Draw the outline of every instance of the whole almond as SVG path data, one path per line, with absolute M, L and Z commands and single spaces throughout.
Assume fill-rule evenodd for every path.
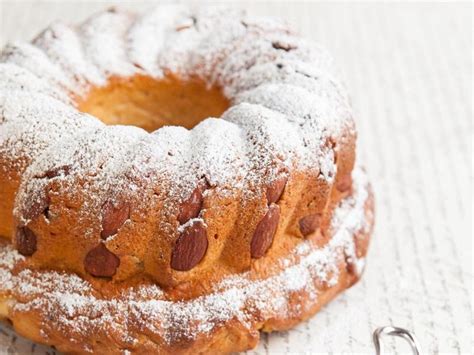
M 87 272 L 92 275 L 98 277 L 111 277 L 115 275 L 116 271 L 120 264 L 120 259 L 114 254 L 107 249 L 105 245 L 101 243 L 97 246 L 88 252 L 84 260 L 84 267 Z
M 25 256 L 31 256 L 36 252 L 37 248 L 37 238 L 34 232 L 27 227 L 19 227 L 16 232 L 16 246 L 19 253 Z
M 358 270 L 354 258 L 354 256 L 349 256 L 345 253 L 344 252 L 344 257 L 346 270 L 349 275 L 349 278 L 350 282 L 349 286 L 351 286 L 357 282 L 360 279 L 362 270 Z
M 196 218 L 199 214 L 202 208 L 203 198 L 202 194 L 201 187 L 197 186 L 194 190 L 188 199 L 181 203 L 178 218 L 179 224 L 184 224 L 192 218 Z
M 63 165 L 65 166 L 60 166 L 49 170 L 44 173 L 44 177 L 46 177 L 50 179 L 62 175 L 66 176 L 69 175 L 71 169 L 71 165 Z
M 272 244 L 274 236 L 278 226 L 280 214 L 280 207 L 273 203 L 269 207 L 267 212 L 258 224 L 255 230 L 251 243 L 251 254 L 252 258 L 260 258 L 265 255 L 265 254 Z
M 350 174 L 348 174 L 340 178 L 336 185 L 336 189 L 341 192 L 345 192 L 349 190 L 351 188 L 352 182 L 352 178 Z
M 171 259 L 171 266 L 174 270 L 183 271 L 188 271 L 197 265 L 203 258 L 206 253 L 208 246 L 207 231 L 206 227 L 202 221 L 197 221 L 186 227 L 177 239 L 172 252 Z
M 130 218 L 130 204 L 125 202 L 113 203 L 115 202 L 108 200 L 102 207 L 102 228 L 101 235 L 102 239 L 106 239 L 108 237 L 117 233 L 120 227 L 124 224 L 126 220 Z
M 350 274 L 357 274 L 356 266 L 354 262 L 354 257 L 352 256 L 350 256 L 345 253 L 344 254 L 344 258 L 347 272 Z
M 267 187 L 266 195 L 268 204 L 277 203 L 282 195 L 286 185 L 288 178 L 286 177 L 282 177 L 280 178 L 275 180 L 270 183 Z
M 272 47 L 276 49 L 287 51 L 290 51 L 295 49 L 298 47 L 295 45 L 278 41 L 276 42 L 272 42 Z
M 299 223 L 299 227 L 301 232 L 305 237 L 312 233 L 318 229 L 320 224 L 321 214 L 310 214 L 300 219 Z
M 32 220 L 35 219 L 42 214 L 46 214 L 47 216 L 47 211 L 51 202 L 51 201 L 46 189 L 37 196 L 32 200 L 31 200 L 27 210 L 25 210 L 24 214 L 24 218 Z

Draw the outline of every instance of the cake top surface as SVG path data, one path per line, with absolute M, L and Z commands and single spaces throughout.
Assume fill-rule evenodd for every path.
M 100 203 L 111 186 L 134 191 L 131 175 L 144 179 L 157 179 L 150 171 L 159 172 L 160 180 L 149 183 L 166 184 L 171 199 L 185 199 L 203 177 L 223 195 L 271 181 L 291 169 L 308 171 L 322 179 L 331 180 L 335 174 L 334 151 L 325 145 L 327 140 L 352 127 L 351 111 L 344 86 L 334 78 L 337 73 L 332 60 L 325 50 L 299 37 L 283 22 L 272 19 L 251 17 L 240 11 L 221 9 L 194 10 L 180 6 L 161 6 L 143 16 L 114 9 L 100 13 L 77 26 L 55 23 L 29 43 L 13 43 L 6 46 L 0 55 L 0 102 L 1 112 L 0 151 L 8 156 L 19 171 L 28 166 L 24 176 L 25 186 L 21 191 L 39 191 L 46 181 L 40 178 L 47 171 L 70 165 L 69 175 L 59 175 L 54 178 L 73 181 L 76 176 L 93 173 L 97 176 L 91 187 Z M 89 88 L 105 85 L 110 77 L 150 76 L 159 80 L 170 72 L 183 78 L 198 76 L 210 86 L 220 86 L 231 103 L 231 108 L 218 119 L 208 118 L 190 130 L 180 127 L 164 127 L 150 134 L 137 127 L 107 126 L 94 117 L 77 111 L 73 97 L 84 95 Z M 37 197 L 20 193 L 17 212 L 27 210 Z

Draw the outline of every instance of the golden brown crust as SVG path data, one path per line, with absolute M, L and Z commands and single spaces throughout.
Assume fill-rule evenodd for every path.
M 134 319 L 125 310 L 123 316 L 118 315 L 121 326 L 113 323 L 102 322 L 94 325 L 77 321 L 85 329 L 74 328 L 74 320 L 65 321 L 59 316 L 49 314 L 50 310 L 40 307 L 35 307 L 36 302 L 40 303 L 42 295 L 33 293 L 26 296 L 17 289 L 2 296 L 3 305 L 8 304 L 7 313 L 1 315 L 10 319 L 17 332 L 35 341 L 56 346 L 59 350 L 74 353 L 81 353 L 91 351 L 103 353 L 119 353 L 126 349 L 138 354 L 148 352 L 189 354 L 196 353 L 241 351 L 254 347 L 259 339 L 258 329 L 268 332 L 288 329 L 311 316 L 338 294 L 355 283 L 360 277 L 362 270 L 358 269 L 357 261 L 365 258 L 373 223 L 373 197 L 370 189 L 362 202 L 363 209 L 362 218 L 356 230 L 343 230 L 345 221 L 339 221 L 340 226 L 333 223 L 333 228 L 311 235 L 313 252 L 327 248 L 344 232 L 351 232 L 351 243 L 354 247 L 354 255 L 347 259 L 347 249 L 338 246 L 334 261 L 338 260 L 332 272 L 337 274 L 337 278 L 323 280 L 314 274 L 305 287 L 289 290 L 285 295 L 286 308 L 271 310 L 252 307 L 246 309 L 247 321 L 232 317 L 224 321 L 215 323 L 210 331 L 199 331 L 189 336 L 175 326 L 166 337 L 158 322 L 155 326 L 151 319 Z M 253 283 L 280 275 L 291 268 L 279 262 L 261 263 L 264 259 L 258 259 L 246 278 Z M 115 290 L 110 289 L 110 283 L 94 282 L 91 290 L 82 295 L 93 295 L 102 301 L 112 300 L 133 284 L 147 285 L 148 281 L 147 280 L 115 284 Z M 280 260 L 297 255 L 290 248 L 285 253 L 280 255 Z M 304 256 L 295 259 L 293 267 L 306 263 Z M 320 239 L 322 234 L 332 234 L 323 244 Z M 175 289 L 166 291 L 168 299 L 172 299 Z M 59 314 L 63 311 L 60 304 L 53 305 Z M 352 205 L 346 212 L 355 213 L 356 205 Z M 25 265 L 23 261 L 17 266 L 17 270 L 24 270 Z M 309 284 L 314 287 L 317 297 L 310 291 Z M 195 322 L 204 321 L 196 315 Z M 25 280 L 23 287 L 29 287 Z M 73 314 L 76 321 L 79 314 Z M 195 298 L 187 302 L 197 302 Z M 127 335 L 132 339 L 127 343 Z M 311 251 L 307 251 L 306 255 L 311 255 Z M 108 310 L 113 313 L 113 306 Z M 36 275 L 42 275 L 39 270 Z M 84 317 L 90 317 L 85 312 Z
M 206 282 L 205 291 L 216 281 L 226 275 L 247 270 L 252 266 L 251 243 L 258 225 L 268 212 L 267 187 L 262 185 L 252 194 L 237 191 L 235 196 L 226 197 L 216 193 L 213 187 L 205 186 L 201 204 L 202 218 L 206 223 L 208 245 L 201 261 L 185 273 L 172 267 L 173 251 L 183 232 L 168 227 L 178 224 L 183 203 L 175 200 L 175 207 L 168 201 L 165 209 L 159 186 L 144 186 L 141 195 L 116 196 L 104 202 L 96 215 L 92 214 L 81 219 L 79 208 L 90 203 L 92 197 L 83 195 L 81 191 L 71 191 L 63 180 L 54 178 L 60 173 L 47 171 L 43 174 L 48 178 L 44 195 L 39 202 L 25 212 L 30 219 L 27 226 L 36 237 L 37 249 L 28 260 L 28 267 L 34 268 L 65 269 L 85 277 L 91 274 L 85 264 L 88 254 L 102 244 L 121 260 L 115 272 L 103 276 L 112 276 L 117 282 L 138 274 L 153 278 L 162 286 L 172 286 L 182 283 L 186 283 L 186 289 L 193 289 L 191 283 L 197 283 L 199 287 Z M 313 173 L 293 171 L 287 173 L 284 189 L 276 204 L 280 210 L 277 228 L 267 249 L 266 260 L 277 259 L 289 249 L 296 246 L 304 237 L 300 221 L 307 216 L 320 215 L 318 223 L 323 230 L 328 228 L 334 207 L 349 192 L 337 190 L 341 181 L 351 174 L 354 157 L 353 153 L 355 136 L 349 126 L 336 147 L 332 146 L 337 153 L 335 160 L 337 175 L 331 184 Z M 76 184 L 89 184 L 94 177 L 81 176 Z M 23 228 L 23 222 L 16 220 L 17 229 Z M 118 226 L 111 222 L 110 218 L 118 218 Z M 84 237 L 85 229 L 86 225 L 89 237 Z M 112 204 L 117 212 L 105 212 L 112 209 Z M 103 235 L 113 233 L 112 239 Z
M 186 353 L 239 351 L 256 346 L 260 331 L 284 330 L 309 316 L 358 279 L 367 248 L 373 215 L 372 195 L 354 170 L 356 132 L 345 90 L 333 77 L 333 68 L 326 53 L 292 34 L 284 25 L 217 13 L 190 14 L 172 10 L 154 14 L 151 18 L 115 11 L 99 14 L 81 26 L 80 49 L 72 45 L 72 53 L 63 53 L 77 33 L 67 26 L 47 28 L 30 46 L 8 49 L 5 60 L 43 63 L 44 68 L 58 68 L 59 78 L 39 69 L 37 82 L 20 70 L 5 81 L 15 89 L 0 99 L 0 124 L 5 135 L 0 135 L 0 235 L 12 242 L 0 246 L 0 317 L 10 318 L 18 332 L 36 341 L 57 346 L 61 351 L 113 353 L 129 350 L 136 352 Z M 147 48 L 151 28 L 160 37 L 155 48 Z M 67 68 L 61 60 L 74 58 L 77 64 Z M 156 53 L 178 37 L 174 48 Z M 144 128 L 122 127 L 116 124 L 129 124 Z M 101 47 L 116 40 L 108 50 Z M 155 130 L 167 124 L 180 125 Z M 150 20 L 159 27 L 145 25 Z

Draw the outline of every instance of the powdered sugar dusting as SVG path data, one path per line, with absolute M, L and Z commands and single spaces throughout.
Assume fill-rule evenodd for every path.
M 12 63 L 0 63 L 0 76 L 3 80 L 0 80 L 0 90 L 13 92 L 14 91 L 27 91 L 36 94 L 42 94 L 56 98 L 61 101 L 67 103 L 71 102 L 70 97 L 64 92 L 47 81 L 36 76 L 31 72 L 24 68 L 18 66 Z
M 34 45 L 43 50 L 50 60 L 62 69 L 62 77 L 65 77 L 67 81 L 72 83 L 71 91 L 76 92 L 88 82 L 100 84 L 101 83 L 97 68 L 88 64 L 88 59 L 82 48 L 81 40 L 74 28 L 68 25 L 57 23 L 52 25 L 40 34 L 33 42 Z M 41 77 L 41 73 L 37 73 Z
M 32 177 L 43 176 L 45 171 L 73 162 L 75 172 L 68 179 L 88 173 L 97 177 L 92 190 L 105 191 L 109 187 L 107 181 L 119 180 L 124 193 L 136 195 L 138 187 L 129 185 L 130 174 L 141 180 L 149 179 L 151 171 L 162 172 L 161 187 L 166 187 L 173 200 L 183 200 L 195 187 L 198 180 L 204 177 L 224 195 L 251 186 L 259 188 L 265 181 L 272 181 L 281 170 L 296 169 L 317 173 L 330 182 L 335 175 L 334 152 L 323 145 L 324 137 L 338 134 L 352 119 L 344 87 L 334 79 L 335 70 L 331 59 L 324 50 L 296 36 L 284 23 L 271 19 L 259 20 L 248 17 L 239 11 L 230 11 L 219 7 L 194 11 L 182 6 L 158 8 L 144 16 L 113 10 L 99 14 L 77 27 L 57 23 L 40 34 L 31 45 L 21 43 L 8 46 L 2 51 L 0 69 L 9 73 L 0 80 L 0 94 L 9 105 L 23 92 L 35 100 L 36 110 L 21 115 L 13 113 L 1 118 L 2 134 L 0 148 L 13 162 L 24 161 L 20 171 L 27 168 L 16 205 L 20 220 L 29 206 L 31 197 L 44 187 L 45 182 Z M 207 119 L 192 130 L 163 128 L 150 137 L 134 128 L 118 129 L 106 125 L 91 133 L 91 124 L 84 114 L 59 110 L 61 104 L 45 97 L 52 96 L 66 102 L 70 93 L 82 95 L 90 85 L 103 85 L 110 76 L 128 76 L 138 73 L 160 78 L 167 72 L 172 72 L 181 77 L 196 76 L 203 78 L 210 85 L 220 85 L 234 106 L 220 119 Z M 118 150 L 125 155 L 107 169 L 102 169 L 100 161 L 88 144 L 104 147 L 102 156 L 116 156 Z M 46 126 L 63 126 L 69 120 L 74 122 L 68 133 L 54 136 Z M 24 111 L 22 100 L 16 100 L 18 105 L 9 111 Z M 102 200 L 101 194 L 94 194 L 97 203 Z M 89 133 L 81 135 L 78 131 L 84 129 Z M 70 136 L 75 136 L 73 142 L 66 140 Z
M 137 72 L 137 68 L 130 61 L 127 55 L 127 49 L 124 45 L 124 38 L 127 34 L 130 27 L 134 20 L 134 15 L 122 12 L 117 12 L 112 10 L 97 15 L 86 21 L 79 29 L 79 34 L 84 50 L 85 56 L 89 62 L 93 63 L 105 78 L 109 75 L 130 76 Z
M 55 142 L 65 140 L 70 140 L 76 135 L 93 128 L 104 126 L 101 122 L 88 115 L 80 114 L 69 106 L 51 97 L 39 93 L 32 95 L 25 91 L 12 91 L 7 95 L 0 96 L 0 123 L 1 127 L 0 134 L 0 153 L 13 165 L 0 166 L 5 169 L 12 168 L 23 171 L 33 159 L 38 157 L 38 154 Z M 48 156 L 47 160 L 53 158 Z
M 183 6 L 173 5 L 164 5 L 154 9 L 149 13 L 137 19 L 130 29 L 127 36 L 128 49 L 130 60 L 147 73 L 151 73 L 155 77 L 159 77 L 163 75 L 163 71 L 159 67 L 157 59 L 162 51 L 162 47 L 166 37 L 166 30 L 172 29 L 179 18 L 183 19 L 190 18 L 190 13 L 189 9 Z M 152 36 L 152 41 L 149 40 Z
M 12 270 L 15 264 L 25 259 L 24 258 L 23 256 L 16 252 L 12 245 L 8 245 L 3 248 L 1 255 L 0 262 L 0 266 L 9 270 Z
M 343 200 L 335 210 L 332 225 L 333 238 L 322 249 L 315 249 L 310 241 L 304 241 L 287 256 L 279 261 L 284 271 L 264 279 L 252 281 L 252 272 L 227 277 L 215 286 L 215 291 L 192 300 L 175 302 L 167 301 L 165 295 L 156 285 L 144 285 L 123 290 L 120 297 L 105 298 L 95 295 L 92 286 L 75 275 L 45 271 L 35 272 L 24 270 L 17 274 L 12 271 L 14 264 L 24 259 L 9 245 L 0 246 L 0 294 L 11 294 L 16 300 L 13 306 L 14 313 L 35 310 L 48 317 L 48 328 L 83 336 L 95 331 L 105 331 L 110 327 L 131 345 L 136 341 L 136 329 L 126 329 L 133 324 L 139 325 L 140 332 L 150 334 L 169 343 L 179 339 L 194 339 L 198 334 L 207 333 L 231 320 L 239 322 L 242 326 L 250 328 L 256 313 L 264 320 L 286 313 L 296 316 L 305 309 L 290 306 L 289 301 L 293 291 L 303 291 L 308 297 L 308 302 L 298 307 L 311 307 L 318 299 L 318 288 L 315 284 L 326 283 L 330 286 L 337 283 L 340 261 L 345 255 L 357 260 L 354 248 L 353 234 L 370 227 L 367 223 L 365 206 L 368 196 L 366 176 L 360 171 L 354 171 L 354 194 Z
M 26 225 L 31 221 L 31 211 L 46 200 L 45 193 L 61 195 L 66 201 L 76 196 L 84 196 L 80 204 L 67 211 L 80 227 L 69 233 L 77 239 L 96 241 L 101 220 L 101 208 L 108 199 L 137 200 L 135 213 L 144 216 L 155 201 L 161 201 L 159 227 L 170 235 L 178 233 L 179 226 L 167 224 L 180 205 L 204 179 L 216 197 L 227 197 L 236 194 L 263 195 L 265 186 L 280 175 L 303 171 L 310 176 L 332 182 L 336 172 L 333 149 L 325 144 L 327 139 L 337 137 L 352 124 L 351 112 L 344 86 L 335 79 L 337 72 L 328 53 L 317 46 L 300 38 L 284 23 L 271 19 L 250 18 L 241 12 L 217 8 L 193 10 L 180 6 L 166 6 L 142 16 L 117 10 L 100 13 L 77 27 L 58 23 L 43 31 L 31 44 L 19 43 L 7 45 L 0 54 L 0 95 L 0 137 L 1 169 L 6 172 L 17 171 L 21 179 L 14 206 L 15 224 Z M 211 293 L 189 301 L 171 302 L 163 290 L 151 283 L 123 290 L 119 295 L 105 297 L 96 292 L 93 285 L 74 275 L 58 272 L 14 270 L 24 259 L 10 246 L 0 246 L 0 294 L 13 295 L 15 299 L 14 312 L 35 310 L 51 318 L 43 324 L 43 335 L 52 330 L 68 335 L 69 341 L 112 328 L 123 343 L 134 344 L 143 333 L 171 343 L 176 339 L 191 339 L 233 319 L 248 329 L 256 318 L 268 319 L 279 314 L 298 314 L 318 300 L 316 281 L 334 285 L 338 278 L 338 265 L 343 254 L 357 264 L 351 236 L 364 225 L 365 182 L 359 182 L 358 194 L 344 201 L 334 214 L 333 239 L 324 248 L 315 250 L 308 240 L 302 243 L 289 255 L 280 261 L 283 271 L 265 279 L 252 281 L 252 271 L 223 279 Z M 91 87 L 105 85 L 111 77 L 125 77 L 142 74 L 159 80 L 170 73 L 183 80 L 197 76 L 208 85 L 221 87 L 232 105 L 221 117 L 205 119 L 191 130 L 180 127 L 164 127 L 150 134 L 137 127 L 105 125 L 96 118 L 76 110 L 74 99 L 86 94 Z M 291 306 L 290 297 L 293 291 L 304 291 L 310 302 Z M 54 217 L 55 203 L 47 210 Z M 55 191 L 47 188 L 55 183 Z
M 16 42 L 12 43 L 9 43 L 4 47 L 0 53 L 0 62 L 5 63 L 11 63 L 16 65 L 29 71 L 38 77 L 53 85 L 57 85 L 64 90 L 65 89 L 72 91 L 74 86 L 74 84 L 65 74 L 61 67 L 56 63 L 50 60 L 44 51 L 31 44 L 20 42 Z M 23 88 L 23 90 L 29 91 L 28 88 Z

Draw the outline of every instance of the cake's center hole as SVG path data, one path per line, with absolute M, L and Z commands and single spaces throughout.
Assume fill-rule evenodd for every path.
M 202 80 L 194 79 L 183 81 L 171 76 L 158 80 L 145 76 L 135 76 L 130 78 L 112 78 L 105 86 L 92 88 L 85 97 L 77 101 L 79 110 L 93 115 L 109 125 L 134 125 L 151 132 L 165 125 L 175 125 L 191 128 L 207 117 L 219 117 L 229 106 L 229 101 L 223 94 L 220 88 L 208 88 Z

